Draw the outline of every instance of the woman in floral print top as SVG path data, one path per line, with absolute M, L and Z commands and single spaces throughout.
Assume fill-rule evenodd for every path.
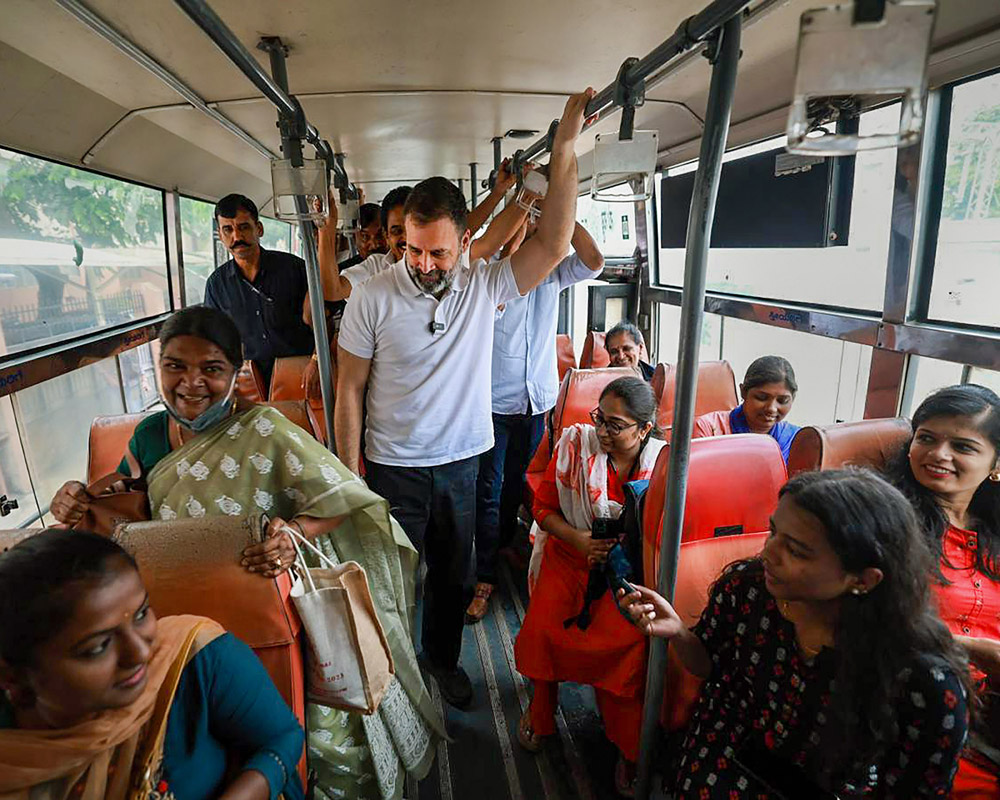
M 688 630 L 666 600 L 644 586 L 619 601 L 645 633 L 669 638 L 688 671 L 705 679 L 697 705 L 670 770 L 669 788 L 677 800 L 851 797 L 898 798 L 947 797 L 967 731 L 967 666 L 962 652 L 931 608 L 926 577 L 931 557 L 910 506 L 898 491 L 869 471 L 845 470 L 799 474 L 783 488 L 761 556 L 729 566 L 710 591 L 708 605 L 694 629 Z

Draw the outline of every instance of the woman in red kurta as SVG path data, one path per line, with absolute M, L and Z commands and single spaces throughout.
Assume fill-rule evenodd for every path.
M 563 623 L 581 612 L 591 566 L 604 561 L 614 540 L 592 539 L 591 530 L 594 518 L 618 518 L 624 505 L 623 483 L 650 477 L 663 442 L 650 438 L 656 413 L 656 400 L 647 382 L 629 376 L 612 381 L 601 395 L 599 406 L 591 414 L 594 425 L 575 425 L 563 431 L 534 504 L 534 519 L 547 536 L 541 568 L 515 648 L 517 669 L 534 682 L 533 702 L 519 724 L 519 741 L 532 752 L 540 749 L 542 737 L 555 733 L 555 714 L 560 680 L 593 685 L 608 738 L 619 748 L 621 755 L 615 781 L 623 792 L 628 792 L 638 753 L 646 655 L 644 636 L 620 614 L 609 591 L 591 605 L 591 624 L 585 629 Z
M 968 653 L 974 679 L 983 699 L 994 698 L 973 728 L 950 795 L 957 800 L 977 800 L 1000 797 L 1000 703 L 995 696 L 1000 690 L 1000 397 L 983 386 L 968 384 L 941 389 L 925 399 L 912 417 L 913 437 L 889 470 L 890 476 L 914 504 L 940 557 L 940 572 L 934 583 L 940 616 Z

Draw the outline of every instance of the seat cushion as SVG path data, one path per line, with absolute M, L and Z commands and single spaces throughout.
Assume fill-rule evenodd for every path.
M 903 418 L 885 418 L 806 427 L 799 431 L 792 443 L 789 454 L 788 467 L 789 476 L 804 471 L 834 469 L 850 465 L 868 467 L 881 471 L 909 439 L 912 433 L 910 422 Z

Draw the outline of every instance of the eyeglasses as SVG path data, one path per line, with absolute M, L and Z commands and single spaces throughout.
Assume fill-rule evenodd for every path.
M 607 420 L 604 416 L 599 407 L 592 410 L 589 415 L 596 429 L 597 428 L 604 427 L 611 436 L 617 436 L 626 430 L 634 426 L 638 427 L 639 422 L 628 423 L 624 423 L 614 420 Z

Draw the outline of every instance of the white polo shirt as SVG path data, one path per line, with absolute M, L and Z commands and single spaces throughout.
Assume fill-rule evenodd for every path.
M 358 264 L 340 271 L 340 275 L 348 279 L 352 287 L 352 291 L 375 275 L 388 269 L 396 262 L 390 250 L 387 254 L 374 253 Z
M 451 288 L 438 300 L 418 288 L 409 275 L 404 259 L 370 279 L 357 297 L 347 304 L 340 331 L 339 345 L 357 357 L 371 360 L 367 400 L 366 459 L 382 465 L 424 467 L 446 464 L 483 453 L 494 445 L 491 406 L 491 357 L 496 306 L 520 296 L 509 258 L 488 265 L 481 259 L 459 271 Z M 432 324 L 444 327 L 431 332 Z

